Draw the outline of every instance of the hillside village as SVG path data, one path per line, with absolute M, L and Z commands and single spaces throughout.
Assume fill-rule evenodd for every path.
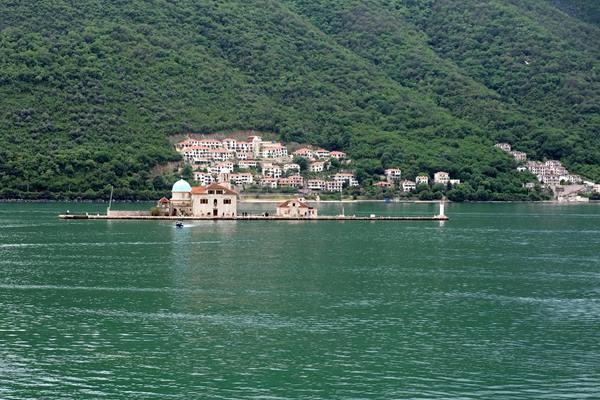
M 587 180 L 578 175 L 570 173 L 562 164 L 559 160 L 551 160 L 543 161 L 528 160 L 525 152 L 514 150 L 509 143 L 498 143 L 494 145 L 501 150 L 510 154 L 518 164 L 517 170 L 521 172 L 527 171 L 536 176 L 538 182 L 525 183 L 525 187 L 531 190 L 538 184 L 543 185 L 554 193 L 557 200 L 562 201 L 587 201 L 587 197 L 581 196 L 581 194 L 588 194 L 594 192 L 600 193 L 600 184 Z
M 238 191 L 266 190 L 282 190 L 307 194 L 332 193 L 341 192 L 345 188 L 355 188 L 361 186 L 352 169 L 352 161 L 345 152 L 302 145 L 293 150 L 281 142 L 265 140 L 260 136 L 252 135 L 244 139 L 237 139 L 230 137 L 218 139 L 213 136 L 190 136 L 174 145 L 183 159 L 192 169 L 192 177 L 201 187 L 216 183 L 226 183 L 235 185 Z M 402 179 L 402 172 L 400 168 L 387 168 L 381 181 L 372 186 L 383 188 L 394 188 L 404 193 L 414 192 L 419 185 L 441 184 L 445 186 L 459 184 L 460 180 L 451 178 L 448 172 L 439 171 L 434 174 L 432 181 L 428 175 L 415 176 L 414 180 Z

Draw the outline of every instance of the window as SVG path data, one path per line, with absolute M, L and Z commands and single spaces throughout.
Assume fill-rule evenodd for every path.
M 218 190 L 217 189 L 216 194 L 223 194 L 223 191 L 222 190 Z
M 223 204 L 231 204 L 231 199 L 224 199 L 223 202 Z
M 208 204 L 208 199 L 204 198 L 203 197 L 200 201 L 201 204 Z
M 214 190 L 210 190 L 209 189 L 208 194 L 215 194 L 215 191 Z

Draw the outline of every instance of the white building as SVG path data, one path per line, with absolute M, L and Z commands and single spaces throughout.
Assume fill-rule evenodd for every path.
M 287 178 L 290 184 L 290 186 L 294 187 L 299 188 L 304 186 L 304 180 L 302 176 L 298 175 L 292 175 Z
M 240 169 L 244 169 L 255 168 L 257 167 L 257 161 L 255 160 L 242 160 L 237 162 L 239 163 L 237 164 Z
M 338 173 L 333 176 L 333 180 L 337 182 L 341 182 L 342 184 L 346 183 L 348 186 L 353 187 L 359 186 L 359 182 L 355 179 L 354 174 L 341 172 L 342 173 Z
M 304 147 L 305 148 L 301 148 L 293 152 L 294 157 L 295 156 L 302 157 L 308 159 L 313 159 L 314 157 L 313 150 L 312 150 L 308 148 Z
M 215 149 L 210 149 L 208 153 L 208 157 L 216 161 L 223 161 L 230 160 L 235 158 L 235 152 L 221 148 L 213 148 Z
M 507 143 L 498 143 L 494 146 L 506 152 L 510 152 L 511 150 L 511 145 Z
M 324 190 L 328 192 L 339 192 L 343 190 L 343 182 L 341 181 L 326 181 L 325 184 Z
M 522 162 L 526 161 L 527 157 L 527 155 L 525 152 L 517 151 L 510 151 L 510 153 L 516 161 Z
M 313 207 L 309 206 L 302 198 L 288 200 L 278 205 L 277 208 L 276 214 L 281 217 L 298 218 L 311 218 L 317 216 L 317 210 Z
M 251 136 L 247 138 L 247 141 L 250 145 L 255 159 L 260 157 L 260 154 L 262 142 L 262 138 L 259 136 Z
M 318 162 L 314 162 L 310 163 L 309 167 L 309 171 L 312 172 L 320 172 L 324 171 L 325 167 L 325 162 L 321 162 L 317 161 Z
M 326 184 L 325 181 L 317 179 L 310 179 L 306 181 L 306 185 L 309 189 L 314 190 L 321 190 L 325 189 Z
M 401 177 L 401 170 L 397 168 L 390 168 L 385 170 L 385 172 L 386 180 L 391 183 L 395 182 L 400 181 Z
M 283 172 L 286 173 L 289 171 L 300 171 L 300 165 L 296 163 L 287 163 L 283 165 Z
M 434 183 L 438 183 L 446 185 L 449 182 L 450 178 L 448 173 L 443 171 L 439 171 L 434 174 Z
M 205 186 L 209 185 L 214 182 L 214 179 L 212 175 L 208 173 L 200 172 L 194 172 L 193 175 L 194 180 L 200 184 L 200 185 Z
M 278 186 L 278 179 L 270 177 L 265 177 L 260 180 L 260 186 L 265 187 L 273 188 L 277 188 Z
M 337 151 L 331 151 L 330 153 L 330 157 L 335 159 L 340 160 L 347 158 L 347 156 L 345 152 Z
M 231 138 L 226 138 L 221 141 L 222 143 L 223 148 L 224 148 L 231 151 L 236 151 L 237 149 L 237 145 L 236 147 L 237 142 L 235 139 Z
M 267 163 L 263 164 L 262 165 L 262 175 L 265 177 L 280 178 L 283 174 L 282 168 L 280 166 Z
M 313 153 L 316 158 L 321 159 L 326 159 L 330 157 L 330 152 L 327 150 L 321 148 L 316 150 Z
M 260 153 L 262 158 L 269 159 L 279 159 L 284 158 L 288 156 L 287 149 L 286 147 L 279 143 L 265 143 L 263 142 Z
M 254 182 L 253 177 L 251 173 L 239 173 L 235 174 L 231 174 L 230 177 L 230 181 L 237 185 L 240 185 L 251 184 Z
M 400 184 L 402 188 L 403 192 L 408 192 L 412 191 L 416 189 L 416 184 L 414 181 L 406 180 L 402 180 Z
M 428 185 L 429 181 L 429 177 L 426 175 L 418 175 L 420 176 L 416 176 L 415 181 L 416 185 L 418 185 L 423 184 Z

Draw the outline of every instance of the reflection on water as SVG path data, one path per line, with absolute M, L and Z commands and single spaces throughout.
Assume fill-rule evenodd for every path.
M 208 221 L 186 222 L 182 230 L 167 222 L 99 221 L 58 221 L 55 216 L 65 205 L 9 204 L 0 206 L 0 398 L 181 398 L 512 398 L 598 398 L 600 383 L 600 347 L 597 336 L 600 326 L 600 207 L 517 204 L 449 204 L 450 222 L 388 222 Z M 433 214 L 436 205 L 366 203 L 344 205 L 346 214 Z M 321 203 L 320 213 L 339 214 L 339 204 Z M 76 212 L 93 212 L 106 205 L 78 204 Z M 254 211 L 274 205 L 254 204 Z

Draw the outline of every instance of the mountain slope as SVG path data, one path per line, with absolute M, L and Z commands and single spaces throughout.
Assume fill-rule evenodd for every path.
M 562 156 L 570 165 L 598 179 L 600 160 L 593 151 L 579 152 L 582 141 L 597 141 L 597 75 L 584 73 L 583 63 L 595 69 L 594 46 L 584 42 L 596 32 L 594 27 L 577 21 L 581 46 L 565 49 L 566 38 L 551 50 L 573 56 L 573 61 L 556 72 L 562 82 L 551 87 L 572 96 L 577 115 L 570 115 L 539 82 L 531 85 L 535 98 L 529 98 L 521 87 L 532 77 L 520 71 L 516 83 L 491 46 L 471 45 L 459 50 L 453 48 L 464 39 L 459 34 L 442 35 L 439 27 L 445 17 L 456 27 L 472 16 L 465 2 L 455 12 L 444 7 L 444 2 L 346 1 L 259 1 L 255 2 L 173 1 L 164 0 L 121 2 L 86 0 L 76 3 L 46 0 L 37 2 L 10 2 L 0 6 L 0 197 L 104 197 L 112 184 L 118 198 L 152 198 L 168 189 L 171 176 L 161 176 L 155 166 L 179 159 L 168 140 L 171 134 L 251 129 L 274 132 L 286 139 L 349 151 L 362 178 L 381 173 L 383 168 L 396 164 L 409 174 L 446 169 L 492 199 L 527 196 L 508 156 L 492 148 L 495 139 L 508 139 L 541 156 Z M 538 144 L 538 137 L 548 135 L 559 144 L 572 143 L 564 154 Z M 526 18 L 509 13 L 490 13 L 482 21 Z M 492 65 L 476 66 L 487 53 L 500 67 L 495 73 Z M 544 80 L 557 79 L 544 65 Z M 471 36 L 477 35 L 477 25 L 465 30 Z M 554 19 L 551 12 L 539 20 Z
M 548 0 L 548 2 L 567 13 L 582 20 L 583 21 L 596 24 L 596 25 L 600 23 L 600 3 L 595 0 Z
M 600 48 L 598 43 L 599 31 L 552 9 L 547 3 L 539 1 L 475 2 L 458 0 L 451 2 L 434 2 L 416 22 L 430 38 L 430 45 L 440 56 L 457 64 L 464 73 L 501 95 L 505 101 L 513 102 L 533 116 L 548 122 L 511 139 L 525 150 L 540 157 L 563 158 L 571 167 L 587 175 L 598 176 L 600 159 L 600 120 L 599 116 L 600 84 L 598 77 Z

